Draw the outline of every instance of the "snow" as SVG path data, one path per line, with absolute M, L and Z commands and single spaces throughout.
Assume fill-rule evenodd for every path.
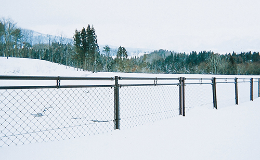
M 58 65 L 57 63 L 53 63 L 48 61 L 40 60 L 36 59 L 18 58 L 9 57 L 8 59 L 5 57 L 0 57 L 0 75 L 16 75 L 23 76 L 21 75 L 40 76 L 86 76 L 92 72 L 77 71 L 77 69 L 72 67 L 67 67 L 63 65 Z
M 259 147 L 260 141 L 260 98 L 237 105 L 229 105 L 217 110 L 207 106 L 197 106 L 187 112 L 185 117 L 179 116 L 165 120 L 158 121 L 129 129 L 117 130 L 108 133 L 83 137 L 67 140 L 37 143 L 23 145 L 4 147 L 0 148 L 0 160 L 84 160 L 88 159 L 99 160 L 117 160 L 121 159 L 128 160 L 142 160 L 144 159 L 155 160 L 159 159 L 170 160 L 174 159 L 179 160 L 198 160 L 202 159 L 219 160 L 245 160 L 243 159 L 258 160 L 260 157 Z M 78 71 L 73 68 L 67 68 L 64 66 L 38 60 L 11 58 L 7 59 L 0 56 L 0 75 L 25 75 L 80 76 L 110 77 L 115 75 L 132 76 L 140 76 L 144 77 L 149 76 L 172 76 L 170 75 L 128 74 L 120 73 L 103 73 L 91 74 L 90 72 Z M 212 77 L 212 75 L 183 75 L 190 77 Z M 173 75 L 177 77 L 181 75 Z
M 198 109 L 189 112 L 185 118 L 181 116 L 147 125 L 141 126 L 126 130 L 117 130 L 107 134 L 84 137 L 75 139 L 56 142 L 40 143 L 18 146 L 4 147 L 0 149 L 0 159 L 16 160 L 18 159 L 31 160 L 35 159 L 42 160 L 78 160 L 93 159 L 102 160 L 123 159 L 127 160 L 138 159 L 212 159 L 240 160 L 249 159 L 255 160 L 260 158 L 259 148 L 260 138 L 260 123 L 259 119 L 260 107 L 259 109 L 260 100 L 258 99 L 252 102 L 248 102 L 238 106 L 231 106 L 221 110 Z

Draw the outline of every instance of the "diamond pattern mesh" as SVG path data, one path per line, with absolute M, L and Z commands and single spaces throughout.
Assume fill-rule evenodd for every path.
M 89 135 L 98 134 L 113 131 L 115 124 L 115 97 L 116 86 L 97 86 L 78 88 L 19 89 L 0 89 L 0 147 L 5 146 L 26 144 L 30 143 L 69 139 Z M 173 117 L 179 114 L 179 85 L 176 84 L 172 85 L 154 85 L 132 86 L 122 85 L 119 89 L 119 113 L 120 129 L 124 129 L 148 123 Z M 192 83 L 197 81 L 189 79 L 184 86 L 185 99 L 185 112 L 195 107 L 208 106 L 213 107 L 213 95 L 211 81 L 204 84 L 200 81 L 199 83 Z M 232 83 L 216 83 L 218 108 L 235 104 L 235 84 L 231 78 Z M 238 83 L 238 88 L 239 104 L 250 100 L 250 81 L 241 79 Z M 259 82 L 255 80 L 253 86 L 254 98 L 257 98 L 258 94 Z
M 0 139 L 0 146 L 11 145 L 16 144 L 14 145 L 56 140 L 67 139 L 100 133 L 107 132 L 113 130 L 114 106 L 113 98 L 114 94 L 113 89 L 109 88 L 71 88 L 69 89 L 46 89 L 14 90 L 0 90 Z
M 179 88 L 176 84 L 175 86 L 144 86 L 124 87 L 120 88 L 120 123 L 121 129 L 134 127 L 135 126 L 141 125 L 146 123 L 169 118 L 173 117 L 179 114 L 179 100 L 178 96 Z

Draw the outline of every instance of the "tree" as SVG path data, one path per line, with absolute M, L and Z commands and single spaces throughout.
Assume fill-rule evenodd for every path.
M 21 46 L 21 42 L 19 45 L 18 43 L 22 41 L 20 41 L 22 37 L 21 29 L 19 28 L 17 28 L 15 29 L 11 32 L 11 34 L 14 40 L 15 55 L 18 56 L 18 48 L 22 47 Z
M 3 52 L 2 55 L 4 56 L 4 49 L 3 51 L 4 45 L 4 38 L 5 28 L 4 24 L 0 21 L 0 52 Z
M 84 62 L 82 61 L 85 60 L 85 55 L 83 51 L 81 36 L 81 32 L 76 30 L 75 29 L 75 33 L 73 39 L 74 37 L 74 42 L 75 50 L 77 54 L 73 55 L 75 56 L 73 57 L 77 64 L 80 62 L 80 63 Z
M 123 59 L 128 57 L 126 49 L 124 47 L 120 46 L 118 49 L 117 53 L 117 57 L 118 59 L 122 59 L 123 61 Z
M 253 52 L 252 59 L 253 62 L 259 62 L 260 60 L 259 52 Z
M 92 66 L 92 72 L 95 72 L 96 71 L 97 63 L 97 59 L 100 53 L 99 52 L 99 47 L 97 41 L 97 37 L 95 33 L 95 30 L 93 26 L 91 28 L 89 24 L 86 31 L 87 37 L 87 54 L 90 66 Z
M 13 33 L 17 33 L 18 30 L 16 31 L 15 32 L 16 28 L 17 30 L 16 25 L 12 20 L 8 19 L 3 19 L 1 23 L 3 25 L 1 25 L 3 36 L 4 43 L 3 48 L 4 56 L 12 56 L 10 55 L 14 56 L 13 51 L 13 50 L 15 43 L 14 38 L 15 40 L 14 36 L 15 34 Z
M 88 48 L 87 35 L 86 30 L 83 26 L 83 28 L 80 33 L 81 46 L 81 50 L 80 54 L 81 62 L 83 66 L 83 69 L 87 70 L 87 63 L 88 65 L 87 60 Z
M 120 71 L 124 71 L 125 67 L 124 63 L 123 63 L 128 56 L 127 53 L 126 49 L 124 47 L 120 46 L 118 49 L 117 54 L 117 59 L 116 57 L 117 61 L 117 67 Z
M 106 71 L 108 71 L 108 65 L 107 67 L 108 61 L 109 56 L 110 58 L 110 52 L 111 50 L 109 46 L 107 45 L 103 47 L 103 52 L 105 52 L 106 57 L 105 70 Z
M 97 63 L 97 59 L 99 55 L 99 47 L 97 41 L 97 35 L 96 37 L 94 26 L 90 27 L 90 25 L 88 25 L 87 29 L 83 28 L 81 31 L 77 31 L 76 29 L 74 36 L 74 44 L 76 52 L 77 53 L 74 58 L 81 63 L 82 67 L 86 70 L 91 70 L 94 72 L 96 71 Z

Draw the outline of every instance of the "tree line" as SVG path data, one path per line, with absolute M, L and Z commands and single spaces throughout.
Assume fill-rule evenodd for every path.
M 174 74 L 178 73 L 197 74 L 249 74 L 260 75 L 260 63 L 259 52 L 248 52 L 220 54 L 209 51 L 203 51 L 199 52 L 193 51 L 189 53 L 178 53 L 173 51 L 163 50 L 156 50 L 148 54 L 133 57 L 129 56 L 125 47 L 119 46 L 115 52 L 107 45 L 100 50 L 97 40 L 97 36 L 94 27 L 89 25 L 85 29 L 84 27 L 80 30 L 75 30 L 72 41 L 67 41 L 61 36 L 54 39 L 47 35 L 47 41 L 42 41 L 40 36 L 38 42 L 35 42 L 33 32 L 19 28 L 11 19 L 2 19 L 0 22 L 0 56 L 7 57 L 14 57 L 39 59 L 74 67 L 80 69 L 95 72 L 125 72 L 148 73 L 161 73 Z
M 233 53 L 219 54 L 212 51 L 203 51 L 199 52 L 193 51 L 189 54 L 183 53 L 176 53 L 163 50 L 153 52 L 157 54 L 157 58 L 148 61 L 150 65 L 150 70 L 155 73 L 176 73 L 199 74 L 205 74 L 238 75 L 248 75 L 246 74 L 255 75 L 260 75 L 260 61 L 259 52 L 242 52 L 238 54 L 234 52 Z M 164 55 L 168 53 L 168 56 L 164 56 Z

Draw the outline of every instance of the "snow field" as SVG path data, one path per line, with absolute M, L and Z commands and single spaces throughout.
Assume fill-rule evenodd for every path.
M 185 86 L 187 113 L 185 117 L 178 116 L 178 86 L 123 87 L 120 88 L 120 106 L 122 130 L 113 130 L 113 122 L 104 122 L 109 120 L 113 120 L 114 98 L 113 88 L 62 89 L 18 90 L 0 90 L 1 109 L 0 114 L 4 119 L 0 118 L 0 123 L 9 127 L 0 129 L 1 134 L 16 133 L 3 141 L 9 144 L 18 143 L 18 146 L 0 147 L 0 159 L 13 160 L 19 159 L 24 160 L 76 160 L 94 159 L 98 160 L 133 159 L 163 159 L 192 160 L 196 159 L 225 160 L 242 160 L 247 159 L 258 160 L 260 156 L 259 150 L 260 136 L 260 99 L 256 97 L 254 92 L 254 101 L 250 102 L 250 91 L 248 82 L 244 83 L 240 82 L 238 86 L 239 96 L 239 105 L 235 105 L 234 91 L 234 84 L 217 84 L 218 110 L 213 109 L 212 98 L 212 86 L 207 84 L 194 84 Z M 22 65 L 19 72 L 13 72 L 12 64 L 3 71 L 0 66 L 0 74 L 11 73 L 15 75 L 46 75 L 51 72 L 54 76 L 61 75 L 70 76 L 68 70 L 64 68 L 59 70 L 46 71 L 42 74 L 37 71 L 33 71 L 38 62 L 34 64 L 28 59 L 23 59 L 24 63 L 19 63 L 19 59 L 14 58 L 16 64 L 33 65 L 24 70 Z M 87 72 L 76 72 L 76 76 L 112 77 L 116 75 L 122 76 L 159 77 L 167 76 L 180 77 L 210 77 L 214 75 L 159 75 L 139 74 L 103 73 L 91 74 Z M 44 63 L 41 68 L 48 68 L 49 63 Z M 19 134 L 24 128 L 28 130 L 23 134 Z M 101 132 L 112 131 L 104 134 L 93 135 Z M 216 76 L 233 78 L 236 76 Z M 1 62 L 7 60 L 0 57 Z M 36 113 L 44 113 L 44 117 Z M 27 69 L 30 74 L 26 74 Z M 21 142 L 17 138 L 22 138 Z M 83 105 L 87 107 L 78 107 Z
M 260 103 L 259 98 L 252 102 L 247 102 L 238 106 L 236 105 L 217 110 L 203 108 L 199 108 L 191 110 L 186 117 L 179 116 L 165 120 L 159 121 L 145 125 L 123 130 L 115 130 L 110 133 L 67 140 L 44 143 L 38 143 L 19 146 L 3 147 L 0 151 L 0 158 L 11 160 L 23 159 L 30 160 L 75 160 L 84 160 L 88 159 L 103 160 L 121 159 L 130 160 L 135 159 L 139 160 L 144 159 L 149 159 L 153 160 L 162 159 L 169 160 L 173 159 L 182 160 L 206 159 L 215 160 L 240 160 L 249 159 L 256 160 L 260 158 L 259 147 L 260 140 L 259 136 L 260 132 L 260 125 L 259 116 L 260 110 L 259 105 Z

